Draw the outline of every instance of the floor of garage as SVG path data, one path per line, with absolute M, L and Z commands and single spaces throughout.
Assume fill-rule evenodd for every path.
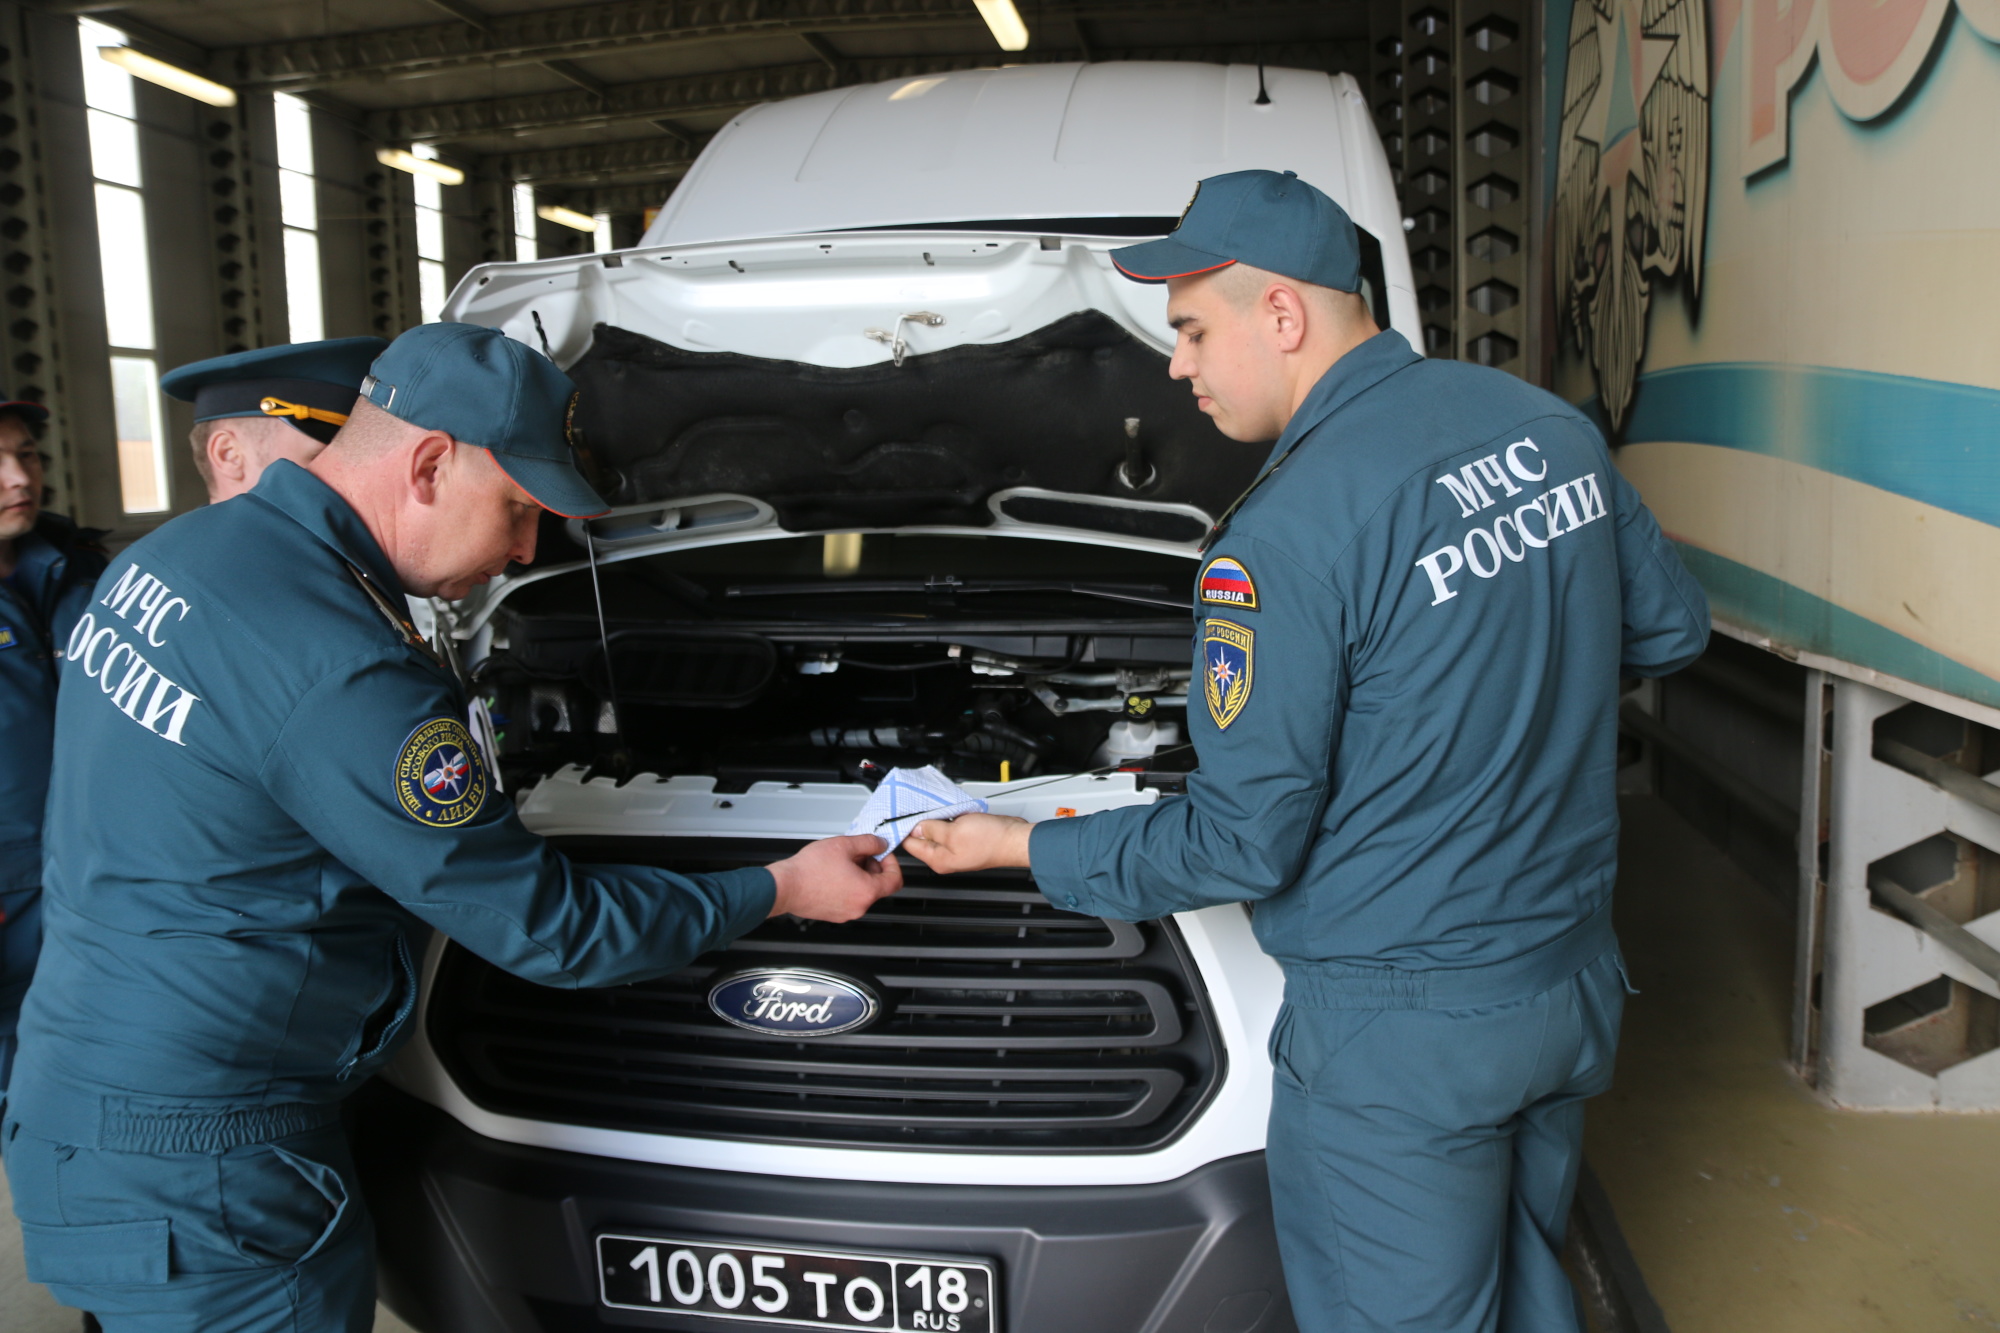
M 1637 797 L 1627 801 L 1619 927 L 1640 993 L 1628 1005 L 1617 1085 L 1591 1108 L 1587 1151 L 1639 1266 L 1673 1333 L 1827 1333 L 2000 1328 L 2000 1117 L 1860 1115 L 1829 1110 L 1795 1079 L 1784 1063 L 1790 998 L 1791 928 L 1781 906 L 1661 802 Z M 75 1333 L 78 1320 L 23 1277 L 17 1233 L 0 1182 L 0 1325 L 14 1333 Z M 386 1311 L 376 1333 L 408 1333 Z
M 1619 931 L 1640 992 L 1627 1006 L 1615 1089 L 1591 1105 L 1586 1152 L 1617 1211 L 1618 1222 L 1673 1333 L 2000 1330 L 2000 1116 L 1848 1114 L 1826 1108 L 1790 1073 L 1786 1061 L 1791 1002 L 1792 926 L 1781 905 L 1657 799 L 1627 800 L 1618 907 Z

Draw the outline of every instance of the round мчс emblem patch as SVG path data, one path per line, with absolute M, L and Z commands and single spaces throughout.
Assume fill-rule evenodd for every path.
M 397 760 L 395 774 L 396 795 L 404 810 L 417 822 L 436 827 L 450 827 L 469 821 L 482 807 L 489 783 L 480 753 L 463 721 L 443 716 L 423 723 L 408 737 Z

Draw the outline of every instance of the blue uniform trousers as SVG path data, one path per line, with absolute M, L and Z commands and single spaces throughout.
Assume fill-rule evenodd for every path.
M 1582 1101 L 1609 1087 L 1626 984 L 1615 946 L 1549 989 L 1509 1002 L 1450 1007 L 1323 1006 L 1292 984 L 1271 1038 L 1275 1080 L 1267 1153 L 1280 1247 L 1300 1333 L 1576 1333 L 1576 1303 L 1559 1258 L 1581 1159 Z
M 42 941 L 42 910 L 40 886 L 33 886 L 0 893 L 0 1096 L 4 1096 L 11 1077 L 21 1005 L 36 968 Z
M 30 1108 L 26 1125 L 10 1105 L 0 1142 L 26 1245 L 29 1278 L 47 1285 L 58 1302 L 93 1313 L 110 1333 L 370 1333 L 375 1313 L 373 1238 L 344 1136 L 329 1107 L 219 1108 L 135 1106 L 129 1099 L 63 1097 L 75 1119 L 60 1128 L 47 1124 L 47 1106 Z

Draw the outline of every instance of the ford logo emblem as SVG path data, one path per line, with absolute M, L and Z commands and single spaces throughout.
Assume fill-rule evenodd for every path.
M 729 973 L 714 984 L 707 995 L 710 1009 L 726 1022 L 754 1032 L 791 1037 L 824 1037 L 852 1031 L 871 1023 L 881 1011 L 880 1000 L 871 988 L 853 979 L 811 969 L 789 968 L 758 968 Z

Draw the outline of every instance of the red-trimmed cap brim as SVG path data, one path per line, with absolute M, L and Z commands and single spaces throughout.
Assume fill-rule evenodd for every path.
M 1226 267 L 1236 262 L 1234 258 L 1196 249 L 1170 237 L 1112 250 L 1110 256 L 1115 267 L 1128 278 L 1145 283 L 1162 283 L 1174 278 L 1193 276 Z
M 560 517 L 578 519 L 588 519 L 602 516 L 611 510 L 571 464 L 490 451 L 495 462 L 509 479 L 529 500 Z
M 0 412 L 12 412 L 36 421 L 46 421 L 50 415 L 49 409 L 43 404 L 25 400 L 0 401 Z

